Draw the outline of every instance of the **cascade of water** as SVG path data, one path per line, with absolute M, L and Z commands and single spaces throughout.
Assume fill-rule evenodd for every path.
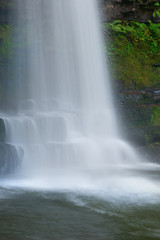
M 26 0 L 16 0 L 17 7 L 16 18 L 17 33 L 16 38 L 19 43 L 16 55 L 14 69 L 14 76 L 16 79 L 16 87 L 14 93 L 14 99 L 11 99 L 17 107 L 16 113 L 12 116 L 4 117 L 6 128 L 7 142 L 15 146 L 19 155 L 19 159 L 23 157 L 21 171 L 28 174 L 49 175 L 54 170 L 71 169 L 92 169 L 97 168 L 106 169 L 110 166 L 114 167 L 119 164 L 136 161 L 136 157 L 132 148 L 119 139 L 115 115 L 112 100 L 112 93 L 109 82 L 109 78 L 103 53 L 103 41 L 100 30 L 96 0 L 46 0 L 34 0 L 30 1 Z

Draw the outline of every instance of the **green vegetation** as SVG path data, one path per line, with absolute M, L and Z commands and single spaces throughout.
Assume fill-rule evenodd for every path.
M 8 10 L 8 8 L 12 6 L 13 2 L 12 0 L 7 0 L 3 1 L 5 0 L 0 0 L 0 7 L 4 9 Z
M 154 107 L 153 112 L 151 118 L 151 124 L 155 126 L 160 126 L 160 107 L 159 106 L 155 106 L 157 107 Z
M 133 21 L 128 22 L 117 20 L 111 23 L 104 24 L 104 30 L 107 34 L 109 38 L 107 42 L 106 52 L 109 57 L 111 67 L 112 67 L 114 77 L 121 80 L 126 87 L 133 87 L 137 89 L 147 87 L 151 87 L 157 85 L 160 81 L 160 68 L 155 66 L 160 66 L 160 23 L 154 23 L 149 20 L 147 24 Z
M 160 136 L 160 113 L 159 100 L 154 99 L 152 94 L 155 89 L 160 89 L 160 23 L 154 23 L 150 21 L 146 23 L 141 23 L 134 21 L 123 21 L 117 20 L 113 22 L 104 24 L 104 31 L 106 35 L 106 48 L 105 50 L 109 58 L 109 62 L 112 71 L 112 75 L 116 82 L 120 80 L 123 84 L 120 89 L 125 91 L 123 93 L 123 100 L 124 106 L 131 106 L 125 112 L 125 118 L 128 125 L 125 126 L 126 130 L 133 129 L 131 135 L 133 139 L 135 136 L 135 142 L 139 141 L 139 144 L 148 144 L 156 142 L 159 142 Z M 144 91 L 138 91 L 142 89 Z
M 11 29 L 10 25 L 6 25 L 8 24 L 4 25 L 1 25 L 0 28 L 0 56 L 4 58 L 9 58 L 12 54 L 12 42 L 10 38 L 11 30 Z
M 158 9 L 155 9 L 153 13 L 153 17 L 157 17 L 156 16 L 160 17 L 160 3 L 158 2 L 154 4 L 157 8 Z
M 11 41 L 9 36 L 11 31 L 10 26 L 6 24 L 7 25 L 0 25 L 0 104 L 2 100 L 2 98 L 5 94 L 5 87 L 3 86 L 7 86 L 8 76 L 8 72 L 7 74 L 8 68 L 8 63 L 11 58 L 12 54 Z
M 18 30 L 17 27 L 9 24 L 3 24 L 5 25 L 0 25 L 0 54 L 1 58 L 9 60 L 13 57 L 14 53 L 17 48 L 25 48 L 27 44 L 26 39 L 26 32 L 25 28 L 20 31 L 22 32 L 19 32 L 19 36 L 17 39 L 17 34 Z

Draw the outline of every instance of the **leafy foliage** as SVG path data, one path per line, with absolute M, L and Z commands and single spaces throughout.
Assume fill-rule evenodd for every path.
M 160 24 L 154 23 L 150 21 L 146 24 L 133 21 L 127 22 L 123 22 L 118 20 L 111 23 L 104 24 L 104 28 L 110 38 L 107 42 L 106 52 L 109 57 L 110 61 L 115 77 L 122 80 L 126 86 L 133 86 L 138 89 L 144 87 L 155 86 L 159 81 L 160 68 L 155 69 L 153 66 L 156 63 L 160 63 Z
M 151 124 L 153 124 L 155 126 L 160 126 L 160 107 L 158 106 L 154 107 L 154 108 L 151 118 Z
M 157 8 L 155 9 L 153 13 L 153 17 L 157 17 L 156 16 L 160 17 L 160 3 L 158 2 L 154 4 Z
M 0 47 L 0 55 L 4 57 L 9 57 L 9 55 L 11 52 L 10 53 L 11 49 L 11 45 L 10 36 L 9 38 L 11 30 L 9 25 L 1 25 L 0 28 L 0 44 L 1 42 Z

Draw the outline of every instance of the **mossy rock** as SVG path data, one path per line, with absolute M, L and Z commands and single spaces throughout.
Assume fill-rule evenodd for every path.
M 142 155 L 143 155 L 144 159 L 149 160 L 147 161 L 152 162 L 160 164 L 160 142 L 158 142 L 156 143 L 147 145 L 137 149 Z
M 0 0 L 0 8 L 6 9 L 6 10 L 10 9 L 10 8 L 13 4 L 13 0 Z
M 115 79 L 120 79 L 123 83 L 126 88 L 130 87 L 137 90 L 142 89 L 148 87 L 153 87 L 159 84 L 160 74 L 160 67 L 154 67 L 160 64 L 160 23 L 154 23 L 150 21 L 148 24 L 141 23 L 134 21 L 128 21 L 123 22 L 118 20 L 111 23 L 104 24 L 104 31 L 107 32 L 108 39 L 106 44 L 107 46 L 105 50 L 109 58 L 110 67 L 112 72 Z

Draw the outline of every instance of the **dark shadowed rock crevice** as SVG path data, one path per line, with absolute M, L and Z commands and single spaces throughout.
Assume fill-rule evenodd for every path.
M 157 3 L 157 1 L 155 0 L 103 0 L 102 3 L 103 8 L 102 9 L 102 17 L 104 22 L 109 21 L 118 20 L 116 19 L 125 20 L 136 20 L 140 22 L 146 22 L 149 20 L 160 22 L 160 18 L 158 16 L 154 17 L 153 18 L 153 13 L 156 9 L 155 3 Z
M 103 21 L 112 21 L 116 19 L 125 20 L 132 20 L 134 19 L 141 22 L 145 22 L 149 20 L 153 20 L 159 22 L 160 20 L 158 17 L 159 16 L 153 17 L 153 13 L 156 9 L 155 3 L 157 3 L 157 0 L 96 0 L 99 1 L 97 2 L 102 4 L 102 17 Z M 3 24 L 8 22 L 11 18 L 11 12 L 15 7 L 15 2 L 18 0 L 0 0 L 0 24 Z

